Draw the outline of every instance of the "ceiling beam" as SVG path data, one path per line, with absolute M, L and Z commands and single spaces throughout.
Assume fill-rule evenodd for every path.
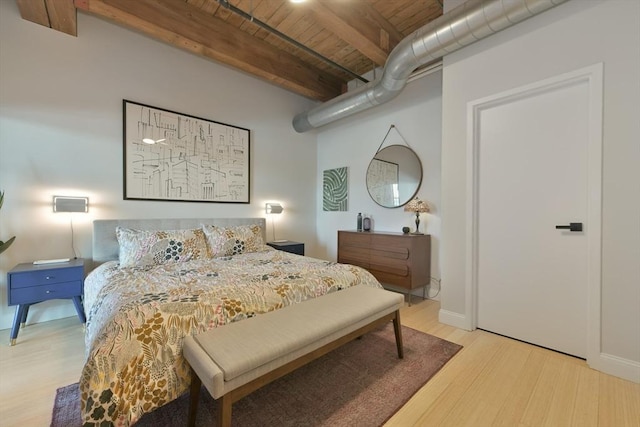
M 372 5 L 367 2 L 363 6 L 362 11 L 364 18 L 372 22 L 380 27 L 382 32 L 386 33 L 388 35 L 389 43 L 389 47 L 387 51 L 389 53 L 395 48 L 405 36 L 392 24 L 379 13 Z
M 384 65 L 389 53 L 399 42 L 403 38 L 401 34 L 366 2 L 356 3 L 358 7 L 346 2 L 324 2 L 313 0 L 308 4 L 324 27 L 355 48 L 378 65 Z
M 54 29 L 73 36 L 77 36 L 77 20 L 76 9 L 74 5 L 74 0 L 17 0 L 17 4 L 22 18 L 29 21 Z
M 179 48 L 223 63 L 271 82 L 291 91 L 313 99 L 325 101 L 333 98 L 342 93 L 342 81 L 333 75 L 308 65 L 293 55 L 278 49 L 263 41 L 257 40 L 249 34 L 183 1 L 165 0 L 75 0 L 75 6 L 79 9 L 130 28 Z
M 29 21 L 48 27 L 50 27 L 49 19 L 45 3 L 45 0 L 17 0 L 17 4 L 22 18 Z

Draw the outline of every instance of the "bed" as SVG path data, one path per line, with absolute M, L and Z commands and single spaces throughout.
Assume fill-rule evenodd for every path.
M 87 316 L 86 335 L 86 360 L 80 379 L 81 413 L 84 426 L 106 425 L 129 426 L 145 414 L 177 398 L 188 390 L 191 372 L 181 353 L 184 336 L 192 335 L 356 285 L 382 287 L 372 275 L 362 268 L 278 251 L 264 244 L 265 220 L 261 218 L 202 219 L 118 220 L 95 220 L 93 235 L 93 259 L 96 267 L 85 279 L 84 305 Z

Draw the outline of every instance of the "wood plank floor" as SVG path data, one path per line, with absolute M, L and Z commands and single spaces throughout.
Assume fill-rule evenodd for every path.
M 463 345 L 463 349 L 398 412 L 388 421 L 387 426 L 471 426 L 475 427 L 492 426 L 545 426 L 562 427 L 567 426 L 640 427 L 640 385 L 594 371 L 581 360 L 482 331 L 467 332 L 437 322 L 439 303 L 431 300 L 416 302 L 414 297 L 414 304 L 402 310 L 402 324 Z M 83 329 L 76 316 L 28 326 L 20 331 L 17 346 L 9 347 L 9 330 L 0 330 L 0 427 L 16 426 L 24 427 L 49 425 L 56 388 L 78 381 L 84 357 Z

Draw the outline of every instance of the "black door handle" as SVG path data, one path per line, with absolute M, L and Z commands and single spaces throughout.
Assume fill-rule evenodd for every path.
M 572 232 L 579 232 L 583 231 L 583 224 L 581 223 L 571 223 L 568 225 L 556 225 L 555 228 L 558 229 L 567 229 Z

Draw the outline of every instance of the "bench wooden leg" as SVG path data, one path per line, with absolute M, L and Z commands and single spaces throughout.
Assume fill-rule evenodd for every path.
M 219 406 L 218 411 L 218 419 L 217 426 L 224 427 L 230 427 L 231 423 L 232 405 L 233 401 L 232 397 L 227 393 L 218 399 Z
M 395 312 L 395 316 L 393 319 L 394 329 L 396 341 L 398 356 L 402 360 L 404 356 L 403 346 L 401 326 L 400 319 L 400 312 L 399 310 Z
M 195 427 L 196 416 L 197 412 L 200 395 L 201 387 L 201 381 L 199 377 L 192 370 L 192 375 L 190 391 L 190 404 L 188 418 L 188 427 Z

